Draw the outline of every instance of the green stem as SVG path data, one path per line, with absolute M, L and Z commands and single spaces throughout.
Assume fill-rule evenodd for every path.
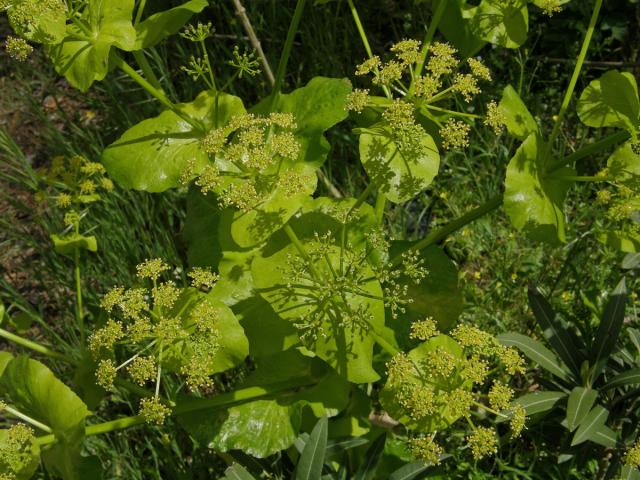
M 77 316 L 78 326 L 80 330 L 81 345 L 84 347 L 85 343 L 85 333 L 84 314 L 82 293 L 81 276 L 80 257 L 79 259 L 80 252 L 76 249 L 74 256 L 74 260 L 75 266 L 74 270 L 75 276 L 76 298 Z
M 480 115 L 463 112 L 460 112 L 447 109 L 434 106 L 434 105 L 425 104 L 423 108 L 440 112 L 447 113 L 453 116 L 467 117 L 468 118 L 479 119 L 484 118 Z
M 208 71 L 209 81 L 211 85 L 210 87 L 214 92 L 218 92 L 212 67 L 210 61 L 208 53 L 204 40 L 200 40 L 199 42 Z
M 199 131 L 203 131 L 204 129 L 200 123 L 190 117 L 180 110 L 177 105 L 176 105 L 167 98 L 163 92 L 157 89 L 139 74 L 121 58 L 116 56 L 114 61 L 115 65 L 135 81 L 145 90 L 162 104 Z
M 4 338 L 14 343 L 49 357 L 67 362 L 73 364 L 77 363 L 74 359 L 64 354 L 52 350 L 40 344 L 16 335 L 0 328 L 0 337 Z
M 595 3 L 589 25 L 571 78 L 560 109 L 547 145 L 544 158 L 547 158 L 551 152 L 554 143 L 559 133 L 562 122 L 567 109 L 570 102 L 586 56 L 603 1 L 604 0 L 595 0 Z
M 454 220 L 437 230 L 431 233 L 411 247 L 408 251 L 420 251 L 445 239 L 447 236 L 463 227 L 497 208 L 503 203 L 503 195 L 497 195 L 484 204 Z M 400 254 L 391 259 L 391 266 L 398 265 L 402 260 L 402 255 Z
M 172 415 L 178 416 L 184 414 L 210 409 L 226 407 L 258 399 L 291 390 L 295 390 L 316 385 L 324 378 L 303 377 L 279 382 L 263 387 L 249 387 L 209 398 L 194 398 L 187 400 L 174 408 Z M 94 425 L 90 425 L 85 428 L 85 436 L 93 436 L 125 429 L 145 423 L 143 416 L 136 415 Z M 37 443 L 41 446 L 56 442 L 55 435 L 46 435 L 37 438 Z
M 381 225 L 383 221 L 386 204 L 386 197 L 383 193 L 379 192 L 376 198 L 375 207 L 375 214 L 378 225 Z
M 384 350 L 393 356 L 397 354 L 400 351 L 388 342 L 380 335 L 373 330 L 373 326 L 371 326 L 370 334 L 371 334 L 377 344 Z
M 579 160 L 624 141 L 629 138 L 629 133 L 625 131 L 619 131 L 604 138 L 592 144 L 588 145 L 548 166 L 547 173 L 551 173 L 565 166 L 570 165 Z
M 373 191 L 376 189 L 376 182 L 370 182 L 365 189 L 359 196 L 354 204 L 349 211 L 347 217 L 348 217 L 362 205 Z
M 163 90 L 159 80 L 155 74 L 143 51 L 140 50 L 132 52 L 135 59 L 137 63 L 140 67 L 144 75 L 149 81 L 153 87 L 157 89 L 158 91 L 163 92 Z
M 294 40 L 296 34 L 300 23 L 306 2 L 306 0 L 297 0 L 296 6 L 290 26 L 287 35 L 282 53 L 280 59 L 273 88 L 270 110 L 272 113 L 277 106 L 278 101 L 287 66 Z
M 373 53 L 367 38 L 363 25 L 361 21 L 353 0 L 348 0 L 348 4 L 357 29 L 368 57 L 369 59 L 373 58 Z M 387 86 L 383 85 L 382 87 L 385 94 L 388 98 L 392 98 L 391 92 Z M 378 70 L 376 67 L 375 72 L 377 76 Z
M 421 76 L 429 49 L 437 28 L 443 15 L 448 0 L 440 0 L 431 20 L 431 22 L 428 28 L 423 41 L 420 58 L 416 65 L 413 78 L 409 90 L 409 94 L 413 94 L 415 87 L 415 79 Z
M 0 408 L 0 412 L 5 411 L 14 416 L 45 432 L 50 433 L 52 432 L 52 429 L 48 426 L 26 415 L 10 406 L 6 405 L 5 404 L 4 408 Z
M 576 176 L 568 175 L 560 176 L 562 175 L 557 175 L 553 177 L 555 178 L 569 181 L 582 182 L 604 182 L 615 181 L 615 177 L 595 176 Z

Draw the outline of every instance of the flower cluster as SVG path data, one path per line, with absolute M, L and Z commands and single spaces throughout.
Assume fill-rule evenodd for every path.
M 218 325 L 219 309 L 208 301 L 201 291 L 211 289 L 218 279 L 218 275 L 203 268 L 195 268 L 187 274 L 191 279 L 191 285 L 181 289 L 172 281 L 160 281 L 162 275 L 170 269 L 169 265 L 159 259 L 150 259 L 137 266 L 138 277 L 151 283 L 152 288 L 134 287 L 129 289 L 114 287 L 104 295 L 100 306 L 111 316 L 105 325 L 93 332 L 89 339 L 89 349 L 98 363 L 96 374 L 97 383 L 106 389 L 111 388 L 119 371 L 125 370 L 134 382 L 142 386 L 153 380 L 156 384 L 156 396 L 141 401 L 141 414 L 151 423 L 161 423 L 169 411 L 158 398 L 162 368 L 168 369 L 165 360 L 169 355 L 172 359 L 172 368 L 185 377 L 187 383 L 192 389 L 211 385 L 210 374 L 213 362 L 220 347 Z M 117 354 L 125 351 L 129 354 L 127 359 L 119 363 L 115 361 Z M 179 358 L 179 368 L 175 366 L 175 358 Z
M 503 420 L 510 419 L 511 438 L 519 436 L 524 428 L 526 415 L 524 408 L 513 401 L 515 393 L 508 385 L 499 381 L 491 381 L 490 373 L 501 367 L 505 377 L 524 372 L 524 361 L 515 349 L 501 345 L 494 336 L 471 325 L 462 324 L 452 331 L 450 336 L 440 334 L 434 321 L 429 318 L 412 324 L 410 337 L 425 342 L 409 353 L 399 352 L 387 364 L 388 381 L 381 395 L 383 404 L 390 414 L 404 423 L 410 433 L 409 448 L 417 458 L 429 463 L 437 463 L 443 449 L 436 443 L 436 432 L 447 428 L 459 419 L 463 419 L 471 428 L 465 440 L 476 460 L 497 453 L 498 434 L 495 429 L 477 424 L 475 411 L 488 412 Z
M 51 18 L 60 15 L 65 15 L 67 11 L 65 2 L 61 0 L 24 0 L 20 1 L 4 0 L 0 0 L 0 11 L 5 10 L 12 26 L 16 32 L 25 37 L 30 39 L 35 32 L 43 36 L 44 34 L 39 27 L 39 23 L 44 18 Z
M 480 59 L 470 58 L 466 63 L 466 73 L 462 68 L 464 64 L 456 57 L 457 50 L 447 43 L 434 42 L 428 49 L 421 49 L 421 42 L 414 40 L 404 40 L 390 47 L 394 57 L 384 63 L 378 56 L 373 56 L 358 66 L 355 75 L 372 75 L 374 84 L 382 87 L 389 98 L 390 104 L 384 105 L 385 110 L 382 115 L 389 125 L 391 130 L 400 140 L 404 155 L 415 158 L 420 149 L 421 141 L 426 132 L 415 120 L 415 109 L 440 125 L 444 149 L 468 147 L 468 135 L 471 127 L 467 123 L 450 118 L 445 125 L 440 124 L 440 119 L 432 111 L 448 113 L 452 117 L 468 115 L 434 106 L 435 102 L 449 99 L 457 93 L 468 103 L 481 91 L 479 82 L 491 80 L 491 72 Z M 355 89 L 348 98 L 347 109 L 361 113 L 369 104 L 369 90 Z M 499 133 L 505 121 L 494 101 L 487 106 L 485 123 Z M 401 92 L 403 100 L 392 100 L 392 92 Z M 404 82 L 405 77 L 410 78 L 412 84 L 408 88 Z M 424 74 L 418 74 L 424 67 Z
M 232 118 L 226 126 L 211 130 L 201 141 L 202 148 L 209 154 L 213 162 L 196 172 L 195 163 L 191 163 L 182 176 L 182 182 L 186 183 L 195 178 L 195 183 L 203 193 L 215 192 L 222 207 L 232 207 L 245 211 L 249 211 L 256 207 L 267 194 L 278 188 L 288 197 L 293 197 L 303 192 L 309 183 L 309 175 L 289 167 L 299 157 L 300 145 L 294 134 L 297 125 L 291 113 L 273 113 L 264 117 L 244 113 Z
M 636 442 L 636 444 L 626 451 L 624 458 L 624 464 L 631 467 L 636 468 L 640 468 L 640 442 Z
M 0 471 L 5 473 L 0 474 L 0 478 L 13 479 L 24 478 L 18 475 L 20 475 L 25 466 L 31 462 L 31 452 L 35 441 L 34 430 L 24 424 L 18 423 L 4 431 L 4 437 L 0 445 Z
M 28 58 L 33 51 L 33 47 L 27 43 L 27 41 L 21 38 L 10 36 L 8 36 L 5 43 L 5 48 L 9 56 L 18 61 L 23 62 Z
M 49 168 L 43 168 L 38 171 L 43 182 L 60 190 L 53 198 L 56 206 L 62 209 L 75 208 L 100 200 L 100 193 L 111 192 L 114 187 L 113 182 L 107 177 L 105 167 L 100 163 L 91 161 L 79 155 L 68 158 L 61 156 L 54 157 Z
M 640 236 L 640 222 L 638 219 L 638 212 L 640 212 L 640 179 L 633 175 L 626 172 L 622 172 L 622 177 L 629 177 L 624 179 L 624 183 L 619 183 L 615 181 L 609 183 L 609 187 L 599 190 L 596 195 L 596 201 L 607 209 L 606 217 L 614 224 L 615 228 L 622 233 L 631 237 Z M 604 180 L 608 180 L 618 176 L 621 172 L 614 172 L 609 170 L 619 170 L 615 163 L 612 168 L 606 168 L 597 174 Z

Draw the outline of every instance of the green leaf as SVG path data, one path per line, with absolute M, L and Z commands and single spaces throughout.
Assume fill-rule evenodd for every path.
M 623 269 L 635 269 L 640 268 L 640 253 L 628 253 L 624 258 L 621 265 Z
M 434 245 L 419 251 L 419 258 L 424 262 L 423 266 L 429 271 L 428 275 L 417 284 L 404 277 L 400 277 L 398 282 L 408 286 L 407 297 L 413 301 L 405 306 L 406 312 L 399 314 L 397 319 L 391 318 L 387 320 L 388 326 L 392 328 L 399 343 L 404 346 L 409 343 L 411 321 L 422 320 L 427 317 L 432 317 L 438 324 L 440 330 L 446 331 L 454 325 L 463 310 L 464 302 L 463 296 L 458 283 L 458 271 L 455 264 L 440 247 Z M 394 257 L 409 248 L 414 242 L 392 242 L 389 254 L 390 257 Z
M 48 44 L 56 44 L 62 41 L 65 36 L 66 22 L 67 18 L 65 5 L 63 1 L 59 0 L 47 2 L 41 0 L 37 2 L 33 2 L 24 0 L 18 0 L 2 4 L 8 7 L 6 11 L 10 23 L 15 32 L 20 36 L 28 40 L 39 43 Z M 29 20 L 24 20 L 26 16 Z
M 514 88 L 509 84 L 503 91 L 502 97 L 499 104 L 499 111 L 503 114 L 505 121 L 505 125 L 509 133 L 518 139 L 523 140 L 533 133 L 539 133 L 539 128 L 535 120 Z
M 620 373 L 614 377 L 602 387 L 602 390 L 606 390 L 620 387 L 630 385 L 636 385 L 640 384 L 640 368 L 634 368 Z
M 482 0 L 474 13 L 471 24 L 473 33 L 483 40 L 491 43 L 509 48 L 518 48 L 527 40 L 528 20 L 527 0 L 516 0 L 513 2 L 504 2 L 500 0 Z
M 638 126 L 640 111 L 640 102 L 638 98 L 638 88 L 633 74 L 626 72 L 621 73 L 615 70 L 606 73 L 598 79 L 592 81 L 580 96 L 577 107 L 578 116 L 582 122 L 591 127 L 618 127 L 634 132 Z
M 18 410 L 43 423 L 51 428 L 57 440 L 55 445 L 42 454 L 47 466 L 66 480 L 84 478 L 80 475 L 84 459 L 79 455 L 84 437 L 85 421 L 90 412 L 80 398 L 63 383 L 44 365 L 25 356 L 20 356 L 9 362 L 0 380 L 0 392 L 5 393 Z
M 209 156 L 201 149 L 200 142 L 205 133 L 194 128 L 171 110 L 162 113 L 158 116 L 141 122 L 127 130 L 118 140 L 106 148 L 103 154 L 102 161 L 112 179 L 124 187 L 153 192 L 159 192 L 180 186 L 180 178 L 192 161 L 196 171 L 209 163 Z M 193 102 L 177 105 L 182 112 L 195 120 L 200 121 L 206 129 L 212 128 L 216 121 L 216 93 L 211 91 L 206 91 L 199 94 Z M 242 102 L 238 97 L 221 93 L 218 95 L 217 124 L 224 127 L 232 117 L 245 111 Z
M 516 399 L 514 403 L 521 405 L 525 409 L 527 416 L 545 412 L 552 409 L 558 401 L 567 396 L 566 393 L 562 392 L 547 391 L 545 392 L 536 392 L 524 395 Z
M 258 245 L 279 229 L 299 210 L 301 202 L 315 191 L 317 184 L 316 170 L 324 163 L 330 147 L 324 136 L 324 132 L 347 117 L 346 102 L 347 96 L 351 91 L 351 85 L 347 80 L 321 77 L 314 77 L 307 85 L 288 94 L 280 95 L 274 112 L 293 113 L 297 126 L 293 134 L 300 145 L 299 157 L 294 160 L 286 160 L 264 171 L 263 175 L 276 175 L 286 178 L 287 172 L 296 173 L 305 179 L 303 187 L 298 195 L 292 197 L 286 193 L 282 187 L 275 186 L 265 193 L 261 204 L 249 212 L 234 212 L 231 227 L 231 236 L 239 246 L 246 248 Z M 272 98 L 268 97 L 251 109 L 252 113 L 268 114 Z
M 302 389 L 292 389 L 285 395 L 280 394 L 271 399 L 259 399 L 236 405 L 224 410 L 214 409 L 195 412 L 181 415 L 178 420 L 198 442 L 211 448 L 224 452 L 234 449 L 238 449 L 261 459 L 291 446 L 297 438 L 300 427 L 302 410 L 306 404 L 316 417 L 334 415 L 345 407 L 348 401 L 349 385 L 321 360 L 305 356 L 295 349 L 291 349 L 273 356 L 258 360 L 257 369 L 237 388 L 256 387 L 265 388 L 299 379 L 312 384 Z
M 504 198 L 504 207 L 513 225 L 516 229 L 524 232 L 534 240 L 553 243 L 564 242 L 566 238 L 565 231 L 564 202 L 568 190 L 572 183 L 560 177 L 574 174 L 573 170 L 565 167 L 550 173 L 545 172 L 548 162 L 544 157 L 544 143 L 539 135 L 531 134 L 519 148 L 507 167 Z
M 608 175 L 615 177 L 616 181 L 622 183 L 631 188 L 635 189 L 639 188 L 640 180 L 640 155 L 634 152 L 632 147 L 633 141 L 627 141 L 621 146 L 617 148 L 607 161 Z
M 580 377 L 580 366 L 584 360 L 584 357 L 580 351 L 580 347 L 584 347 L 584 345 L 576 345 L 569 333 L 568 329 L 554 311 L 546 299 L 535 287 L 531 285 L 528 290 L 528 294 L 529 304 L 539 325 L 543 331 L 543 335 L 557 354 L 576 376 Z
M 475 7 L 466 5 L 466 0 L 438 0 L 448 2 L 441 19 L 438 25 L 438 29 L 442 32 L 447 41 L 451 43 L 458 51 L 461 57 L 466 58 L 475 55 L 487 43 L 474 35 L 471 20 L 477 8 Z M 438 8 L 437 5 L 433 8 Z
M 589 388 L 579 387 L 575 387 L 570 393 L 567 404 L 567 413 L 566 417 L 567 423 L 567 428 L 571 431 L 575 430 L 581 423 L 590 411 L 598 395 L 598 391 Z
M 54 244 L 54 248 L 56 252 L 65 255 L 73 255 L 78 250 L 85 250 L 91 252 L 97 252 L 98 250 L 97 239 L 93 236 L 85 236 L 73 233 L 63 237 L 55 234 L 49 235 Z
M 390 201 L 397 203 L 405 202 L 425 190 L 431 183 L 438 172 L 440 161 L 440 156 L 433 138 L 425 132 L 420 139 L 421 150 L 417 153 L 410 153 L 400 149 L 394 138 L 394 131 L 380 122 L 370 127 L 360 135 L 359 145 L 360 157 L 362 164 L 371 180 Z
M 182 27 L 186 24 L 195 13 L 198 13 L 208 6 L 208 0 L 192 0 L 168 10 L 153 14 L 140 23 L 136 27 L 136 35 L 135 50 L 139 50 L 149 48 L 156 45 L 165 38 L 178 33 Z
M 498 340 L 505 346 L 513 346 L 519 349 L 524 355 L 544 369 L 561 379 L 566 381 L 570 381 L 570 373 L 551 350 L 547 349 L 543 344 L 524 335 L 516 333 L 507 333 L 498 336 Z
M 591 355 L 592 363 L 595 365 L 606 361 L 614 350 L 617 341 L 623 324 L 627 295 L 627 290 L 624 276 L 614 290 L 605 308 L 597 331 L 594 337 L 594 342 L 591 349 Z
M 380 401 L 390 416 L 404 425 L 409 429 L 421 432 L 431 432 L 446 428 L 458 419 L 450 410 L 449 405 L 440 403 L 436 405 L 436 411 L 431 415 L 423 417 L 417 420 L 411 418 L 398 400 L 402 396 L 398 394 L 401 389 L 412 386 L 421 386 L 425 378 L 429 378 L 429 372 L 423 371 L 422 366 L 430 352 L 443 351 L 458 359 L 464 358 L 464 354 L 462 349 L 455 340 L 445 334 L 430 339 L 408 352 L 408 356 L 418 371 L 404 375 L 402 381 L 389 376 L 383 389 L 380 393 Z M 458 388 L 465 389 L 471 389 L 471 383 L 463 378 L 459 372 L 437 384 L 438 389 L 445 392 L 450 392 Z
M 15 480 L 28 480 L 33 476 L 38 468 L 40 461 L 40 449 L 38 443 L 32 441 L 30 449 L 23 451 L 16 455 L 12 455 L 10 459 L 0 458 L 0 476 L 4 478 Z M 0 429 L 0 451 L 5 452 L 14 448 L 8 444 L 8 429 Z
M 640 252 L 640 235 L 639 235 L 632 231 L 608 230 L 598 231 L 597 236 L 598 240 L 612 248 L 627 253 L 635 253 Z
M 328 419 L 324 415 L 317 423 L 310 435 L 309 439 L 306 443 L 296 467 L 296 480 L 320 480 L 324 461 L 327 442 L 328 430 Z
M 134 0 L 90 0 L 86 12 L 86 16 L 81 20 L 86 24 L 89 31 L 88 35 L 72 22 L 66 26 L 66 36 L 62 42 L 50 48 L 48 53 L 58 73 L 64 75 L 73 86 L 83 91 L 87 91 L 93 82 L 103 80 L 109 71 L 109 58 L 113 46 L 126 51 L 131 51 L 135 48 L 136 32 L 132 22 L 132 16 L 134 5 Z
M 632 466 L 627 465 L 623 465 L 621 471 L 620 479 L 623 480 L 636 480 L 640 479 L 640 471 L 636 468 Z
M 256 480 L 244 467 L 239 464 L 234 464 L 228 468 L 225 472 L 225 478 L 228 480 Z
M 574 435 L 571 442 L 571 446 L 578 445 L 588 440 L 609 447 L 615 447 L 616 443 L 615 434 L 604 425 L 610 412 L 601 406 L 597 405 L 584 418 Z M 611 436 L 613 433 L 613 439 Z
M 378 463 L 379 463 L 383 453 L 386 441 L 386 432 L 376 438 L 367 451 L 364 459 L 357 471 L 354 477 L 354 480 L 370 480 L 374 477 Z

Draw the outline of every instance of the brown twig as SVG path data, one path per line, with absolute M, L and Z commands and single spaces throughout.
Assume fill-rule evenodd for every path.
M 267 59 L 262 49 L 261 44 L 246 13 L 246 10 L 240 0 L 233 0 L 236 11 L 236 15 L 239 17 L 248 36 L 252 46 L 257 53 L 263 68 L 263 71 L 270 85 L 273 86 L 275 82 L 274 76 Z
M 275 79 L 268 61 L 262 49 L 261 44 L 257 36 L 250 20 L 243 5 L 240 0 L 233 0 L 237 15 L 238 15 L 249 38 L 251 45 L 257 53 L 263 68 L 263 71 L 270 85 L 274 87 Z M 335 198 L 343 198 L 343 194 L 337 189 L 327 177 L 322 170 L 317 170 L 317 176 Z

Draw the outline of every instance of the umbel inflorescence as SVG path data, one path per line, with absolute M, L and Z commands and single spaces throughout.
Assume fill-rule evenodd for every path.
M 292 167 L 300 152 L 300 145 L 294 134 L 297 127 L 293 114 L 276 112 L 265 116 L 261 116 L 245 113 L 234 116 L 226 126 L 211 130 L 203 139 L 201 143 L 203 149 L 211 158 L 211 163 L 197 172 L 193 162 L 182 176 L 183 184 L 195 178 L 195 183 L 204 194 L 214 191 L 222 207 L 232 207 L 244 211 L 250 211 L 275 189 L 279 189 L 287 197 L 292 198 L 302 193 L 312 193 L 306 191 L 312 174 Z
M 481 459 L 496 453 L 498 446 L 498 433 L 494 428 L 481 425 L 482 419 L 489 413 L 502 420 L 510 420 L 511 438 L 519 436 L 525 425 L 525 409 L 514 401 L 514 391 L 506 383 L 490 378 L 495 371 L 502 371 L 501 379 L 524 372 L 524 363 L 517 350 L 502 345 L 491 335 L 471 325 L 463 324 L 455 328 L 450 335 L 441 335 L 433 319 L 427 318 L 412 325 L 411 337 L 423 341 L 421 345 L 407 353 L 398 353 L 387 363 L 388 379 L 381 396 L 382 404 L 392 416 L 403 423 L 409 431 L 408 446 L 416 457 L 428 463 L 437 464 L 444 449 L 436 442 L 438 434 L 458 422 L 467 426 L 466 444 L 475 459 Z
M 18 423 L 5 430 L 0 430 L 0 473 L 0 480 L 14 480 L 25 477 L 22 476 L 26 470 L 34 470 L 35 468 L 33 457 L 33 452 L 36 438 L 33 429 L 23 423 Z
M 426 132 L 416 120 L 416 111 L 439 126 L 443 149 L 454 149 L 468 147 L 468 138 L 471 127 L 468 121 L 455 118 L 483 118 L 476 115 L 444 109 L 434 104 L 448 100 L 457 94 L 468 104 L 481 92 L 480 83 L 492 80 L 491 73 L 481 60 L 472 57 L 463 63 L 456 57 L 457 49 L 446 43 L 436 42 L 429 46 L 425 64 L 420 64 L 424 53 L 418 40 L 404 40 L 390 47 L 394 57 L 384 63 L 378 56 L 373 56 L 358 66 L 356 72 L 357 76 L 370 75 L 374 85 L 381 87 L 387 95 L 388 100 L 372 99 L 367 89 L 355 89 L 348 99 L 348 109 L 361 113 L 367 106 L 377 110 L 383 109 L 382 116 L 394 134 L 398 136 L 405 149 L 420 148 L 420 139 Z M 499 133 L 504 123 L 504 118 L 494 101 L 487 104 L 484 122 Z M 446 121 L 441 120 L 443 113 L 449 117 Z M 394 94 L 399 94 L 401 98 L 393 99 Z
M 94 331 L 89 340 L 89 348 L 98 363 L 96 374 L 97 382 L 106 389 L 110 389 L 119 373 L 125 371 L 134 382 L 142 386 L 155 381 L 155 396 L 141 400 L 141 413 L 148 422 L 161 424 L 170 410 L 161 402 L 159 395 L 162 369 L 173 371 L 184 377 L 189 387 L 196 388 L 210 385 L 212 365 L 220 348 L 218 322 L 221 312 L 220 308 L 206 298 L 203 292 L 213 287 L 218 279 L 218 275 L 204 268 L 195 268 L 189 272 L 190 286 L 179 288 L 173 280 L 160 281 L 161 276 L 170 270 L 169 265 L 159 259 L 151 259 L 137 266 L 137 276 L 151 285 L 128 288 L 118 287 L 112 288 L 102 299 L 101 306 L 110 317 L 104 326 Z M 118 362 L 119 357 L 127 359 Z

